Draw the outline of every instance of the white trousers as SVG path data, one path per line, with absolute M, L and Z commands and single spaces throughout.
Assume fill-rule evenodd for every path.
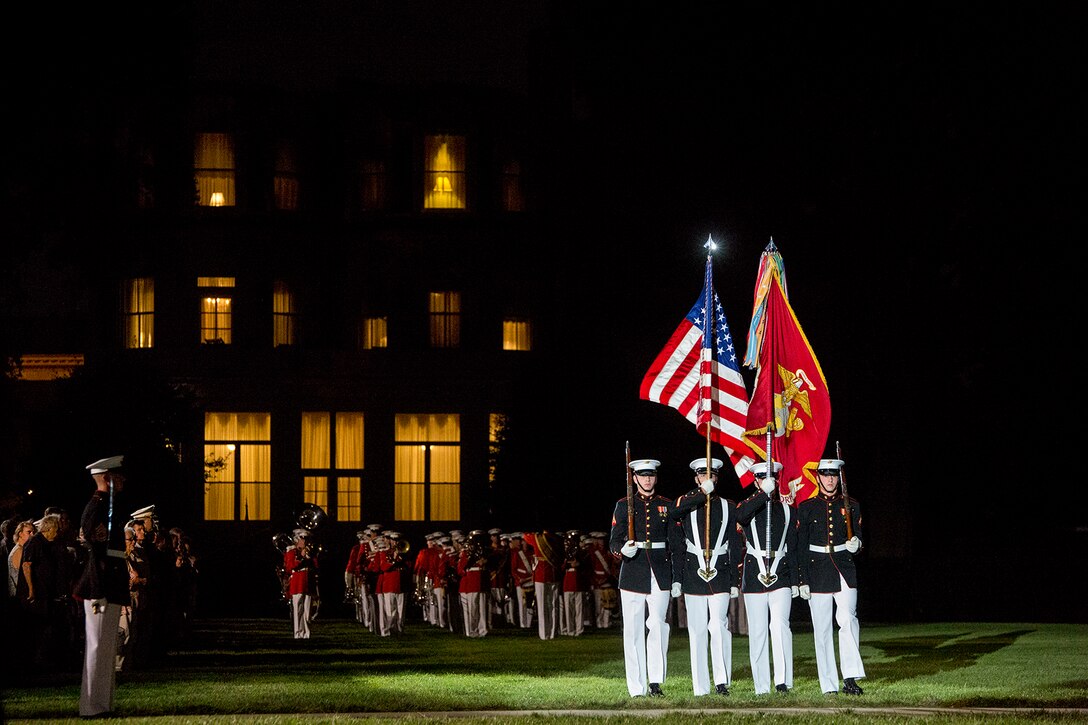
M 534 582 L 539 638 L 543 640 L 554 639 L 557 633 L 559 622 L 559 585 L 554 582 Z
M 792 634 L 789 621 L 793 594 L 788 586 L 766 593 L 743 593 L 747 615 L 750 659 L 756 695 L 769 693 L 771 689 L 770 668 L 768 657 L 768 636 L 773 657 L 774 677 L 775 684 L 785 684 L 788 688 L 793 688 L 792 651 Z
M 306 594 L 294 594 L 292 597 L 292 618 L 294 638 L 301 638 L 305 639 L 310 638 L 310 629 L 309 625 L 311 609 L 312 597 Z
M 825 693 L 838 691 L 839 683 L 833 639 L 832 614 L 839 627 L 839 658 L 843 678 L 865 678 L 865 673 L 860 654 L 859 641 L 860 627 L 856 614 L 857 590 L 849 588 L 840 575 L 840 591 L 835 593 L 813 593 L 809 602 L 810 612 L 813 626 L 817 666 L 821 690 Z
M 382 637 L 403 633 L 404 592 L 384 592 L 377 595 L 378 610 L 379 616 L 378 632 Z
M 599 629 L 606 629 L 611 627 L 612 619 L 612 612 L 603 606 L 603 589 L 593 589 L 594 605 L 594 616 L 595 626 Z
M 670 628 L 665 619 L 670 600 L 670 592 L 659 588 L 655 577 L 651 574 L 651 593 L 645 594 L 620 589 L 620 593 L 623 621 L 623 633 L 626 679 L 629 693 L 632 697 L 647 695 L 649 682 L 660 683 L 665 681 Z
M 584 592 L 562 592 L 564 620 L 562 634 L 570 636 L 581 636 L 585 629 Z
M 521 628 L 531 628 L 533 621 L 533 612 L 526 607 L 526 595 L 528 590 L 520 586 L 515 589 L 517 595 L 516 599 L 517 617 L 518 623 Z
M 445 587 L 435 587 L 432 591 L 433 593 L 431 598 L 434 604 L 434 618 L 431 624 L 444 629 L 447 627 L 447 620 L 448 614 L 447 610 L 446 591 Z
M 693 690 L 695 696 L 707 695 L 710 691 L 707 654 L 709 641 L 710 659 L 713 667 L 714 683 L 731 686 L 732 636 L 728 626 L 730 599 L 729 592 L 710 595 L 684 595 L 686 605 Z
M 464 620 L 466 636 L 471 637 L 485 637 L 489 631 L 490 592 L 459 593 Z
M 116 685 L 116 659 L 121 605 L 108 603 L 96 613 L 91 600 L 84 600 L 85 634 L 85 655 L 79 704 L 80 717 L 92 716 L 113 711 L 114 693 Z

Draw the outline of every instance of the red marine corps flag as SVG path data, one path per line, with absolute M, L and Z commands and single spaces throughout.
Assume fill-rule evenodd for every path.
M 769 440 L 773 459 L 783 464 L 779 491 L 795 503 L 810 497 L 817 491 L 812 473 L 823 453 L 830 427 L 831 413 L 829 394 L 824 374 L 788 300 L 783 261 L 772 240 L 761 256 L 744 365 L 757 368 L 754 392 L 748 409 L 745 438 L 750 448 L 765 461 Z
M 703 292 L 646 372 L 640 388 L 640 398 L 673 407 L 696 426 L 698 432 L 724 447 L 739 479 L 746 484 L 753 479 L 748 471 L 754 460 L 743 437 L 747 419 L 748 403 L 745 385 L 739 369 L 738 357 L 722 306 L 713 286 L 711 256 L 707 255 Z M 713 249 L 713 241 L 709 238 L 706 247 Z

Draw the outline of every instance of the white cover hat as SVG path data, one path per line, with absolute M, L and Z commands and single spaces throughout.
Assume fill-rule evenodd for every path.
M 818 472 L 830 471 L 834 472 L 838 472 L 844 464 L 844 461 L 840 459 L 821 459 L 818 465 Z
M 768 465 L 766 462 L 760 462 L 751 466 L 751 472 L 755 475 L 767 473 Z M 783 467 L 781 463 L 775 460 L 774 465 L 774 473 L 777 474 L 781 471 Z
M 130 518 L 134 519 L 147 518 L 152 518 L 155 514 L 155 505 L 153 504 L 131 513 Z
M 692 470 L 697 472 L 706 469 L 706 457 L 704 456 L 693 460 L 689 465 Z M 723 466 L 723 461 L 717 458 L 711 458 L 711 464 L 713 471 L 720 471 Z
M 113 470 L 122 468 L 124 455 L 119 455 L 101 459 L 87 466 L 86 469 L 93 475 L 104 473 Z
M 661 464 L 660 460 L 650 459 L 638 459 L 640 460 L 631 461 L 629 467 L 636 473 L 640 473 L 644 471 L 649 471 L 656 472 Z

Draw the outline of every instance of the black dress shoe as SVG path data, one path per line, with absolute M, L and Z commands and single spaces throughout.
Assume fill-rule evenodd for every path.
M 727 696 L 729 695 L 729 691 L 726 685 L 722 683 L 716 684 L 716 692 L 718 695 Z
M 853 678 L 845 678 L 844 682 L 843 691 L 845 694 L 854 695 L 859 695 L 863 694 L 862 688 L 857 684 Z
M 660 683 L 650 683 L 649 688 L 649 697 L 664 697 L 664 694 L 660 687 Z
M 776 691 L 780 693 L 788 693 L 789 689 L 784 683 L 782 684 L 777 684 L 775 687 Z

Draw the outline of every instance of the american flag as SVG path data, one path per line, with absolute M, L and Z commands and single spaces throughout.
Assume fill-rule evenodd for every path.
M 675 409 L 696 426 L 698 432 L 705 437 L 708 423 L 710 427 L 710 438 L 725 449 L 742 484 L 747 485 L 752 477 L 748 471 L 754 459 L 744 438 L 748 401 L 745 385 L 739 369 L 737 354 L 722 305 L 713 287 L 711 259 L 708 255 L 703 292 L 653 362 L 641 383 L 640 398 L 667 405 Z

